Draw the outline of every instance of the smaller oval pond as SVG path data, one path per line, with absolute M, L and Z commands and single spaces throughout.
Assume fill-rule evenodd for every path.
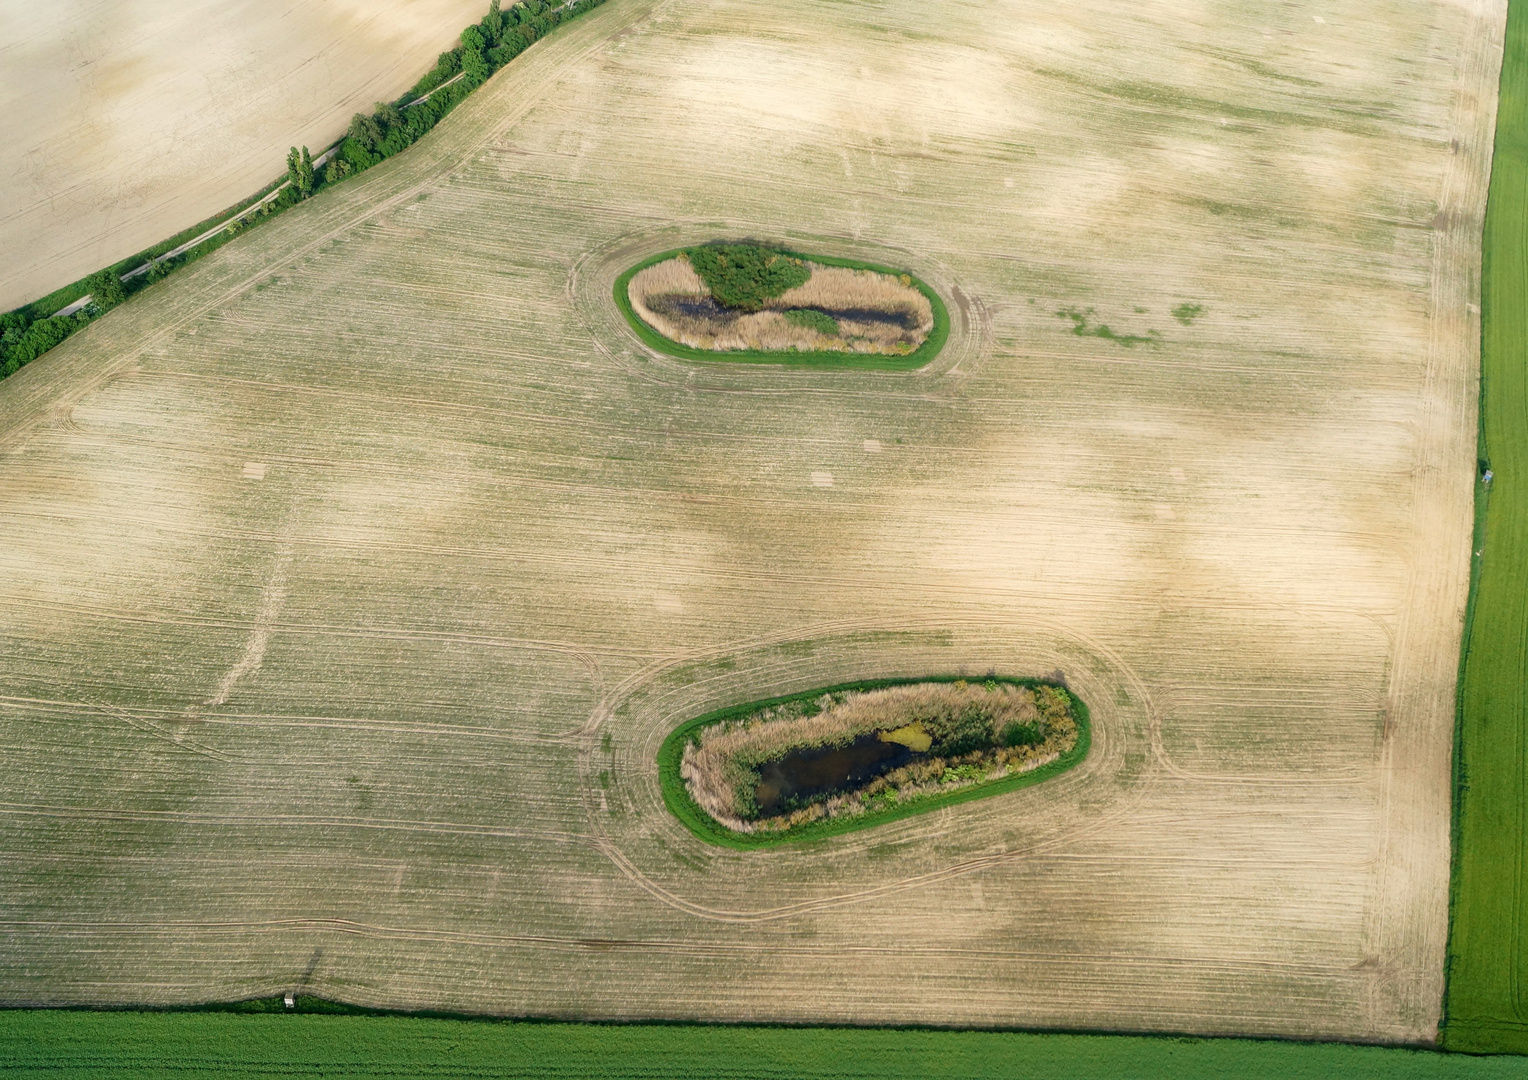
M 659 253 L 626 270 L 615 281 L 614 300 L 632 330 L 646 345 L 669 355 L 692 360 L 780 363 L 897 370 L 921 368 L 938 354 L 950 332 L 949 314 L 936 292 L 907 271 L 851 260 L 806 254 L 751 242 L 717 242 Z

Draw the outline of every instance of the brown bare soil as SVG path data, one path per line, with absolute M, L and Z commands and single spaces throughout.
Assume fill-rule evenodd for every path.
M 639 271 L 628 284 L 628 296 L 636 313 L 659 333 L 690 347 L 717 351 L 742 350 L 777 352 L 800 351 L 834 351 L 883 354 L 907 354 L 923 343 L 934 325 L 929 299 L 903 278 L 874 271 L 807 263 L 813 273 L 810 280 L 767 303 L 764 310 L 754 313 L 734 311 L 718 306 L 683 254 Z M 837 331 L 831 334 L 790 319 L 786 311 L 807 309 L 823 313 L 837 322 Z

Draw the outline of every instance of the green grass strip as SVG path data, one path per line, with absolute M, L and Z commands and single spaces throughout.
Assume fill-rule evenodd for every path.
M 923 367 L 937 356 L 948 338 L 950 327 L 948 312 L 938 294 L 925 283 L 907 271 L 859 261 L 804 254 L 784 248 L 770 248 L 788 256 L 820 265 L 865 270 L 896 276 L 906 275 L 931 304 L 935 324 L 925 341 L 915 350 L 905 355 L 851 353 L 834 351 L 796 352 L 738 350 L 720 351 L 696 349 L 673 341 L 656 331 L 640 318 L 632 308 L 628 294 L 629 281 L 641 270 L 679 255 L 687 249 L 675 249 L 654 255 L 623 272 L 616 280 L 613 291 L 615 302 L 638 338 L 658 352 L 684 360 L 707 362 L 765 363 L 822 368 L 905 371 Z
M 432 1019 L 401 1016 L 251 1015 L 208 1012 L 137 1013 L 21 1010 L 0 1013 L 0 1076 L 71 1080 L 216 1078 L 220 1080 L 411 1077 L 457 1080 L 500 1078 L 654 1078 L 725 1080 L 1009 1080 L 1043 1078 L 1074 1080 L 1311 1080 L 1385 1078 L 1389 1080 L 1494 1080 L 1526 1074 L 1521 1059 L 1456 1056 L 1407 1049 L 1222 1039 L 923 1030 L 582 1024 Z
M 1085 703 L 1068 689 L 1079 738 L 1072 749 L 1051 763 L 1024 773 L 1017 773 L 856 816 L 821 820 L 780 832 L 738 833 L 717 822 L 694 801 L 679 772 L 685 745 L 701 728 L 772 706 L 814 698 L 827 693 L 876 690 L 887 687 L 929 682 L 985 681 L 989 678 L 1001 683 L 1032 688 L 1041 685 L 1057 685 L 1043 680 L 989 676 L 940 675 L 915 678 L 887 679 L 840 684 L 791 695 L 726 707 L 703 715 L 678 726 L 666 737 L 657 755 L 662 796 L 670 811 L 695 835 L 712 844 L 742 850 L 820 839 L 871 827 L 938 809 L 1030 786 L 1072 768 L 1085 758 L 1090 746 L 1090 717 Z
M 1483 246 L 1480 458 L 1495 472 L 1490 488 L 1478 483 L 1475 546 L 1470 602 L 1467 610 L 1457 716 L 1451 920 L 1443 1043 L 1461 1051 L 1528 1053 L 1528 980 L 1523 945 L 1528 926 L 1528 687 L 1528 401 L 1528 23 L 1520 2 L 1509 6 L 1494 155 Z

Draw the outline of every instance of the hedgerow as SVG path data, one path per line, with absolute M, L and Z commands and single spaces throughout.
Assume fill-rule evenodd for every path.
M 435 65 L 407 93 L 392 103 L 378 103 L 371 114 L 356 113 L 346 134 L 324 165 L 317 165 L 307 147 L 292 147 L 287 159 L 286 185 L 273 200 L 252 206 L 225 231 L 177 259 L 155 258 L 147 271 L 124 280 L 121 274 L 131 263 L 108 268 L 51 295 L 71 294 L 70 299 L 90 294 L 93 301 L 75 314 L 58 317 L 34 304 L 0 315 L 0 378 L 7 376 L 51 349 L 103 313 L 241 231 L 403 151 L 428 132 L 489 77 L 559 25 L 599 6 L 605 0 L 578 0 L 557 6 L 545 0 L 525 0 L 506 9 L 494 0 L 484 19 L 463 29 L 458 46 L 440 55 Z

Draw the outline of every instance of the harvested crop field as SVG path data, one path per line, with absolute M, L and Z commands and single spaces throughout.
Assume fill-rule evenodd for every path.
M 255 230 L 135 298 L 0 385 L 0 729 L 8 764 L 0 784 L 0 1001 L 185 1002 L 301 990 L 361 1004 L 560 1016 L 1016 1025 L 1429 1040 L 1439 1021 L 1446 919 L 1453 686 L 1468 568 L 1474 458 L 1479 237 L 1503 13 L 1500 4 L 1348 3 L 1256 13 L 1230 4 L 924 6 L 614 0 L 528 50 L 413 148 Z M 707 846 L 665 809 L 653 757 L 670 730 L 710 710 L 857 680 L 991 671 L 1064 680 L 1090 708 L 1093 746 L 1083 763 L 1046 783 L 811 843 L 744 852 Z M 646 350 L 611 299 L 616 277 L 645 258 L 719 236 L 767 236 L 805 252 L 905 268 L 951 300 L 948 344 L 917 373 L 687 363 Z

